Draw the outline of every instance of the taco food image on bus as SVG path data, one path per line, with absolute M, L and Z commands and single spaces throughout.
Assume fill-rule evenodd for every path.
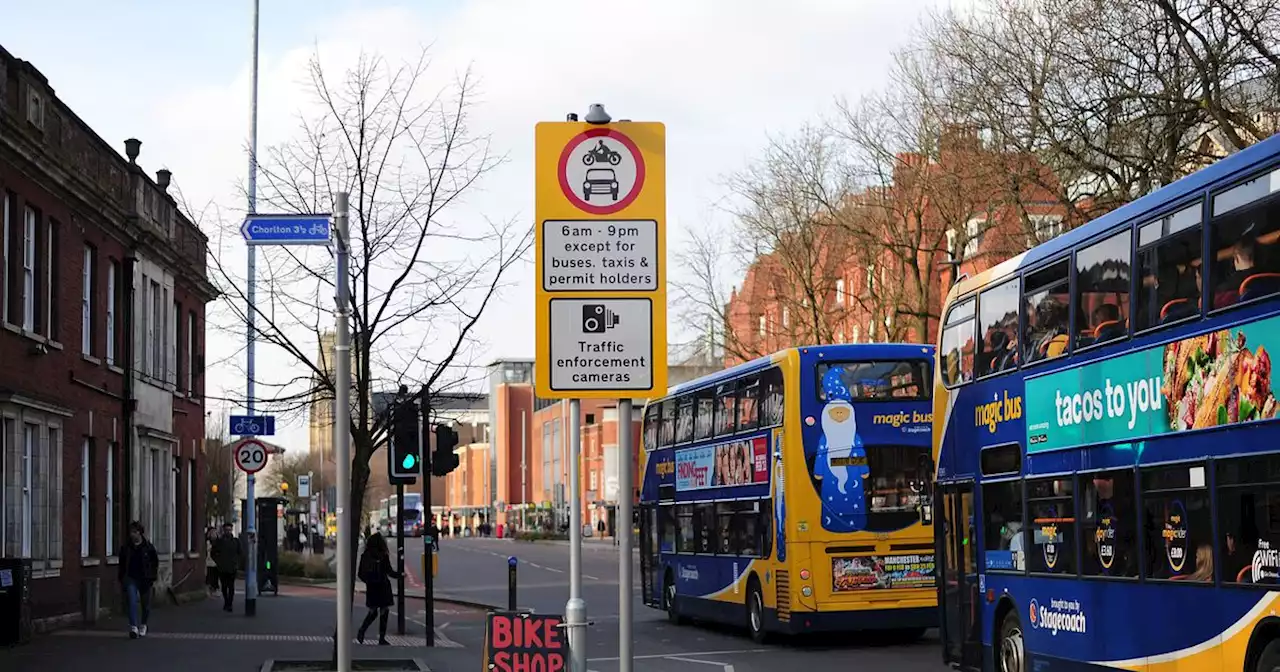
M 1256 354 L 1247 348 L 1245 334 L 1241 331 L 1233 338 L 1229 329 L 1170 343 L 1165 347 L 1163 388 L 1171 429 L 1178 430 L 1200 428 L 1274 417 L 1277 413 L 1277 404 L 1271 388 L 1271 360 L 1265 347 L 1258 347 Z

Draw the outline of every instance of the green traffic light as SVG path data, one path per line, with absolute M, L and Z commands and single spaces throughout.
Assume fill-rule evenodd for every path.
M 416 461 L 416 456 L 412 454 L 408 454 L 403 457 L 402 463 L 402 467 L 405 469 L 411 469 L 415 467 Z

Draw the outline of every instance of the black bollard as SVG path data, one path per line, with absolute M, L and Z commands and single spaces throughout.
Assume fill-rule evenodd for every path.
M 517 610 L 517 569 L 518 561 L 516 556 L 509 556 L 508 561 L 508 565 L 509 569 L 508 576 L 509 583 L 508 588 L 508 609 L 513 612 Z

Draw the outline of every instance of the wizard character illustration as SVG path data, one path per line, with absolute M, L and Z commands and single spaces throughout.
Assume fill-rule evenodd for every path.
M 821 480 L 821 496 L 823 507 L 822 526 L 829 531 L 844 532 L 865 529 L 867 512 L 864 491 L 864 481 L 869 475 L 866 453 L 858 433 L 855 409 L 851 402 L 851 393 L 843 379 L 844 369 L 840 366 L 832 366 L 825 374 L 822 382 L 826 400 L 821 416 L 822 435 L 819 440 L 814 468 Z

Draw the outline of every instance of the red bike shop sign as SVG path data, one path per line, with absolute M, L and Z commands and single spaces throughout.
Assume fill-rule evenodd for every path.
M 487 617 L 484 656 L 485 669 L 494 672 L 565 672 L 567 664 L 566 656 L 568 649 L 562 626 L 562 616 L 511 612 L 490 612 Z

